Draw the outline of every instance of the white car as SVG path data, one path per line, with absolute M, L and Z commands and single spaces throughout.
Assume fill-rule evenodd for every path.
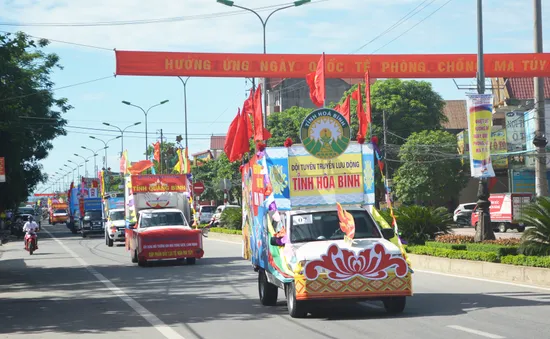
M 205 224 L 210 222 L 214 213 L 215 209 L 215 206 L 211 205 L 201 205 L 198 212 L 199 214 L 199 223 L 201 224 Z
M 115 242 L 125 242 L 125 209 L 113 209 L 109 211 L 109 212 L 105 228 L 105 239 L 107 247 L 112 247 Z
M 454 212 L 453 217 L 454 222 L 458 225 L 469 226 L 471 226 L 471 216 L 473 211 L 477 204 L 475 203 L 467 203 L 465 204 L 460 204 L 456 209 Z

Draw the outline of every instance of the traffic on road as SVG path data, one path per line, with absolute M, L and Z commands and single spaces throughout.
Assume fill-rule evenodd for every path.
M 7 338 L 25 338 L 31 336 L 49 339 L 63 337 L 199 339 L 236 338 L 275 338 L 300 336 L 310 338 L 454 338 L 460 339 L 483 338 L 543 338 L 546 334 L 547 312 L 550 302 L 549 290 L 415 271 L 415 292 L 402 315 L 388 316 L 381 302 L 361 302 L 346 306 L 332 305 L 320 307 L 306 319 L 293 320 L 288 314 L 284 296 L 278 297 L 276 306 L 262 306 L 258 299 L 257 274 L 250 270 L 250 263 L 241 257 L 242 245 L 239 237 L 217 236 L 212 233 L 204 241 L 205 256 L 194 265 L 169 261 L 155 263 L 143 268 L 133 265 L 122 243 L 108 248 L 102 236 L 83 238 L 73 235 L 63 226 L 44 225 L 40 235 L 40 251 L 31 257 L 25 254 L 20 243 L 11 242 L 1 248 L 0 284 L 3 288 L 1 299 L 0 319 L 4 319 L 0 328 L 0 335 Z M 517 322 L 520 313 L 522 321 Z

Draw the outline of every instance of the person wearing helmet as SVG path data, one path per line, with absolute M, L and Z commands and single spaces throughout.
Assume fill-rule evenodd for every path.
M 38 224 L 34 221 L 34 217 L 33 216 L 29 216 L 28 221 L 24 224 L 23 229 L 23 231 L 30 235 L 33 235 L 37 230 L 38 232 L 39 228 Z M 36 249 L 38 249 L 38 239 L 36 239 Z

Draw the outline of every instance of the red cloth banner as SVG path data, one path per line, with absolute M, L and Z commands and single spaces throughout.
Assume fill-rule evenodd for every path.
M 319 59 L 319 54 L 256 54 L 165 52 L 131 51 L 116 51 L 116 75 L 153 76 L 232 77 L 305 78 L 307 74 L 316 71 Z M 477 70 L 477 54 L 438 54 L 398 55 L 339 55 L 325 55 L 325 78 L 351 78 L 362 79 L 368 70 L 371 78 L 475 78 Z M 509 53 L 507 54 L 486 54 L 484 58 L 486 77 L 550 77 L 550 53 Z

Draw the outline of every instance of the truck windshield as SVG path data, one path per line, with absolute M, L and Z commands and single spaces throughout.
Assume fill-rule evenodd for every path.
M 84 217 L 85 220 L 101 220 L 102 218 L 102 212 L 100 211 L 86 211 Z
M 115 212 L 111 212 L 110 215 L 110 219 L 113 221 L 117 221 L 124 220 L 125 216 L 125 215 L 124 211 L 117 211 Z
M 295 243 L 330 240 L 343 240 L 345 235 L 341 230 L 337 211 L 328 211 L 326 212 L 315 212 L 307 214 L 298 214 L 292 216 L 290 231 L 291 243 Z M 369 238 L 380 238 L 381 236 L 374 222 L 366 211 L 347 211 L 353 216 L 355 223 L 355 234 L 354 239 Z
M 182 213 L 178 212 L 155 212 L 153 213 L 142 213 L 141 217 L 140 228 L 156 227 L 161 226 L 186 226 L 186 222 L 185 224 Z
M 62 209 L 57 209 L 53 212 L 56 214 L 60 214 L 67 213 L 66 210 Z

